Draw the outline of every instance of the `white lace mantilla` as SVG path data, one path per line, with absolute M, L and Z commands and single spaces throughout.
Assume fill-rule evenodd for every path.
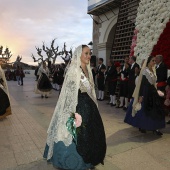
M 87 66 L 87 67 L 89 75 L 88 81 L 84 75 L 81 80 L 82 70 L 80 67 L 81 65 L 80 57 L 82 52 L 82 46 L 78 46 L 80 47 L 77 47 L 73 54 L 73 57 L 66 73 L 65 77 L 61 91 L 59 98 L 50 123 L 47 133 L 47 144 L 49 147 L 47 159 L 48 160 L 52 157 L 53 153 L 53 150 L 54 142 L 56 143 L 60 141 L 61 141 L 66 145 L 64 146 L 69 146 L 72 142 L 72 136 L 67 129 L 66 124 L 67 121 L 71 114 L 76 112 L 76 108 L 78 100 L 78 92 L 80 88 L 80 82 L 84 89 L 95 102 L 96 100 L 96 96 L 94 88 L 93 80 L 93 79 L 90 67 L 90 62 Z
M 1 86 L 0 87 L 8 96 L 9 97 L 9 93 L 6 79 L 5 74 L 2 68 L 1 67 L 0 65 L 0 80 L 2 77 L 3 83 L 4 84 L 0 84 Z M 9 99 L 10 99 L 11 98 L 9 98 Z
M 38 73 L 38 75 L 41 75 L 43 73 L 47 75 L 48 78 L 49 75 L 49 71 L 48 67 L 44 68 L 43 69 L 43 65 L 39 68 Z
M 63 141 L 66 146 L 68 146 L 71 144 L 72 140 L 72 136 L 68 131 L 66 127 L 66 123 L 71 113 L 75 113 L 76 112 L 77 98 L 77 93 L 78 93 L 74 79 L 74 76 L 68 76 L 68 75 L 64 78 L 67 79 L 67 84 L 64 85 L 67 87 L 62 87 L 62 88 L 57 104 L 51 121 L 49 126 L 48 131 L 47 143 L 49 147 L 48 155 L 47 159 L 49 159 L 52 157 L 53 151 L 54 142 Z
M 149 82 L 150 84 L 155 85 L 156 83 L 157 78 L 156 74 L 150 71 L 149 68 L 147 68 L 143 70 L 143 75 L 145 75 L 145 76 Z
M 81 73 L 80 88 L 81 92 L 87 92 L 87 93 L 90 97 L 96 104 L 97 105 L 96 97 L 93 92 L 94 86 L 93 82 L 92 82 L 87 78 L 83 72 L 81 72 Z

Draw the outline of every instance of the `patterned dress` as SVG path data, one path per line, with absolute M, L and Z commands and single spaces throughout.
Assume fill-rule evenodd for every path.
M 52 162 L 54 166 L 60 168 L 70 170 L 85 170 L 94 166 L 100 163 L 103 164 L 104 159 L 106 151 L 106 142 L 104 128 L 103 123 L 96 104 L 93 99 L 93 98 L 90 94 L 91 87 L 90 86 L 89 80 L 87 79 L 83 73 L 82 73 L 78 95 L 78 103 L 76 108 L 76 112 L 80 114 L 82 118 L 82 125 L 80 129 L 79 133 L 77 133 L 77 145 L 74 140 L 72 141 L 71 145 L 67 146 L 61 141 L 57 142 L 59 143 L 54 143 L 53 154 L 52 159 L 46 161 Z M 44 153 L 44 158 L 47 158 L 49 148 L 47 144 Z
M 7 80 L 3 80 L 2 73 L 0 73 L 0 119 L 2 119 L 11 114 L 11 110 L 9 98 L 7 92 L 7 87 L 5 87 L 5 81 Z

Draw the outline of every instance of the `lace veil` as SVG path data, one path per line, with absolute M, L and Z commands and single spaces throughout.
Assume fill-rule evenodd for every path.
M 47 160 L 51 158 L 53 154 L 53 150 L 54 142 L 57 143 L 58 141 L 62 141 L 66 146 L 69 146 L 72 142 L 72 136 L 68 131 L 66 127 L 66 123 L 71 113 L 75 113 L 76 112 L 76 108 L 78 101 L 78 92 L 80 85 L 81 73 L 82 71 L 80 67 L 81 66 L 81 62 L 80 58 L 82 53 L 82 44 L 75 49 L 71 62 L 68 67 L 67 70 L 59 98 L 54 111 L 49 127 L 47 133 L 48 133 L 47 138 L 47 145 L 49 146 L 48 157 L 47 155 Z M 89 75 L 89 82 L 93 80 L 92 75 L 90 67 L 90 62 L 87 67 Z M 96 97 L 94 87 L 92 89 L 92 95 Z
M 45 73 L 47 76 L 48 78 L 49 74 L 49 70 L 47 66 L 46 65 L 46 69 L 43 68 L 43 61 L 40 66 L 38 71 L 38 75 L 42 74 L 40 73 Z
M 4 88 L 3 89 L 6 93 L 8 96 L 9 98 L 9 93 L 7 84 L 5 75 L 3 69 L 1 68 L 1 64 L 0 66 L 0 78 L 4 79 L 3 80 L 3 84 Z

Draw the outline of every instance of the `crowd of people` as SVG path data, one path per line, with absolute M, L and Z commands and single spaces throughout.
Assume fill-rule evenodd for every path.
M 5 76 L 7 81 L 8 81 L 12 80 L 17 81 L 18 85 L 19 86 L 23 86 L 23 79 L 25 76 L 25 74 L 22 67 L 18 66 L 17 67 L 17 68 L 12 71 L 8 68 L 7 69 L 5 72 Z
M 64 169 L 76 170 L 83 169 L 94 169 L 95 166 L 99 164 L 104 164 L 104 160 L 106 152 L 106 140 L 104 127 L 98 108 L 97 100 L 100 101 L 105 101 L 108 95 L 109 99 L 108 105 L 115 107 L 118 109 L 122 108 L 127 112 L 123 121 L 134 127 L 138 128 L 140 133 L 147 133 L 147 131 L 151 131 L 156 135 L 161 136 L 164 134 L 159 130 L 165 127 L 165 109 L 170 110 L 170 78 L 167 74 L 167 68 L 163 61 L 162 55 L 150 56 L 141 62 L 141 67 L 136 62 L 136 57 L 125 57 L 122 65 L 110 59 L 106 68 L 103 58 L 99 58 L 97 67 L 94 67 L 94 62 L 90 67 L 90 48 L 86 45 L 80 45 L 75 50 L 72 59 L 67 68 L 65 64 L 48 66 L 46 62 L 42 62 L 40 67 L 35 70 L 36 81 L 36 87 L 35 92 L 41 95 L 41 98 L 47 98 L 51 92 L 52 89 L 60 90 L 60 94 L 48 129 L 47 140 L 43 156 L 56 167 Z M 0 70 L 0 93 L 3 97 L 3 107 L 0 107 L 0 118 L 11 114 L 8 90 L 5 77 L 1 68 Z M 18 85 L 24 84 L 21 78 L 22 68 L 17 67 L 15 74 Z M 170 120 L 166 123 L 170 124 Z M 96 96 L 96 89 L 98 95 Z
M 36 81 L 37 81 L 35 92 L 41 94 L 41 98 L 48 98 L 49 95 L 52 89 L 59 91 L 60 91 L 64 80 L 65 64 L 54 64 L 49 66 L 46 62 L 47 61 L 43 61 L 40 66 L 35 69 L 35 73 L 34 73 L 36 77 Z
M 103 63 L 103 59 L 99 57 L 99 64 L 95 70 L 96 79 L 98 90 L 98 100 L 103 102 L 105 95 L 106 97 L 109 93 L 110 100 L 108 104 L 112 106 L 116 106 L 118 108 L 122 108 L 126 110 L 128 106 L 128 102 L 132 97 L 133 92 L 135 88 L 135 81 L 137 76 L 139 75 L 140 69 L 139 65 L 136 62 L 136 58 L 134 57 L 128 58 L 130 57 L 126 57 L 125 56 L 123 65 L 117 62 L 112 62 L 114 61 L 109 59 L 107 69 L 106 67 Z
M 122 108 L 126 111 L 128 106 L 132 98 L 133 93 L 136 86 L 137 82 L 141 69 L 141 68 L 137 62 L 136 64 L 136 57 L 131 56 L 133 57 L 126 57 L 124 58 L 124 62 L 121 64 L 117 62 L 113 62 L 113 60 L 109 60 L 107 65 L 107 69 L 106 67 L 103 63 L 103 59 L 99 58 L 98 66 L 95 68 L 93 68 L 93 73 L 95 77 L 95 81 L 97 85 L 98 89 L 98 100 L 101 101 L 105 100 L 109 95 L 110 99 L 109 104 L 112 106 L 116 106 L 116 108 Z M 158 55 L 155 57 L 156 67 L 157 85 L 157 89 L 163 91 L 161 92 L 165 92 L 165 88 L 167 85 L 167 68 L 165 64 L 163 63 L 163 59 L 162 55 Z
M 98 96 L 97 100 L 102 101 L 106 99 L 108 95 L 110 99 L 108 103 L 106 103 L 117 108 L 123 108 L 126 112 L 125 122 L 135 127 L 138 127 L 140 132 L 144 133 L 148 130 L 149 131 L 153 131 L 153 133 L 159 135 L 163 134 L 158 130 L 165 127 L 165 115 L 170 112 L 170 76 L 168 79 L 168 71 L 166 66 L 163 61 L 163 55 L 158 55 L 156 56 L 151 56 L 146 59 L 141 63 L 141 68 L 136 61 L 136 57 L 124 57 L 124 62 L 122 65 L 109 59 L 107 68 L 103 63 L 103 59 L 99 57 L 99 60 L 97 68 L 93 68 L 93 73 L 95 77 L 95 82 L 97 83 L 98 91 Z M 166 123 L 170 125 L 170 120 Z M 138 96 L 135 99 L 134 95 Z
M 163 55 L 158 55 L 155 57 L 150 57 L 142 61 L 141 68 L 137 62 L 136 64 L 136 57 L 125 57 L 123 64 L 121 64 L 110 59 L 105 67 L 103 58 L 98 58 L 98 66 L 95 68 L 92 62 L 91 69 L 93 79 L 94 87 L 97 87 L 97 101 L 103 101 L 109 97 L 109 102 L 106 103 L 111 106 L 114 106 L 118 109 L 122 108 L 127 114 L 124 121 L 131 125 L 139 128 L 140 132 L 144 133 L 148 130 L 158 135 L 162 135 L 162 133 L 158 130 L 165 127 L 165 112 L 169 112 L 170 104 L 170 77 L 168 82 L 167 72 L 167 68 L 163 61 Z M 66 66 L 64 64 L 58 65 L 53 65 L 49 70 L 44 61 L 40 68 L 35 71 L 35 75 L 37 76 L 37 88 L 42 97 L 48 98 L 48 96 L 52 88 L 57 90 L 61 90 L 64 79 L 64 74 Z M 140 111 L 138 110 L 137 114 L 133 115 L 132 112 L 135 112 L 133 107 L 137 107 L 136 104 L 140 105 Z M 136 88 L 138 88 L 138 94 L 137 94 L 139 98 L 134 100 L 134 93 Z M 158 91 L 165 95 L 161 97 L 157 91 Z M 149 112 L 146 108 L 150 108 L 152 104 L 152 107 Z M 150 116 L 151 120 L 146 116 Z M 170 120 L 166 123 L 170 124 Z M 47 77 L 49 78 L 45 78 L 44 73 Z M 152 88 L 148 86 L 151 84 Z M 141 69 L 144 67 L 146 69 Z M 154 98 L 149 98 L 151 96 Z M 137 86 L 140 84 L 140 87 Z M 150 105 L 148 106 L 149 101 Z M 139 113 L 142 112 L 143 114 Z M 157 105 L 154 104 L 157 103 Z
M 109 60 L 107 67 L 103 64 L 103 59 L 99 58 L 97 67 L 95 67 L 93 62 L 90 68 L 89 64 L 90 58 L 88 51 L 90 49 L 86 46 L 79 46 L 75 51 L 72 61 L 66 73 L 59 98 L 48 130 L 47 142 L 44 153 L 44 158 L 53 163 L 57 167 L 65 169 L 92 169 L 96 165 L 103 162 L 105 155 L 106 148 L 105 139 L 105 134 L 102 121 L 96 105 L 96 100 L 103 101 L 109 96 L 110 99 L 108 104 L 117 108 L 123 108 L 126 112 L 124 122 L 139 129 L 139 132 L 146 133 L 151 130 L 156 135 L 161 136 L 164 134 L 159 130 L 165 127 L 165 108 L 170 110 L 170 78 L 167 77 L 167 68 L 163 61 L 162 55 L 150 56 L 141 62 L 141 67 L 136 62 L 136 57 L 125 57 L 123 65 L 112 60 Z M 80 126 L 80 135 L 76 130 L 79 126 L 71 124 L 71 120 L 75 120 L 86 125 Z M 70 113 L 80 114 L 81 120 L 77 120 L 76 116 L 69 117 Z M 57 156 L 62 154 L 66 156 L 59 159 Z M 95 87 L 97 87 L 98 95 L 96 99 L 96 91 Z M 67 156 L 68 162 L 64 161 Z M 56 70 L 60 70 L 58 66 Z M 96 139 L 100 136 L 100 140 Z M 74 154 L 74 158 L 70 156 Z M 74 164 L 72 164 L 73 158 L 74 160 Z M 167 122 L 169 125 L 170 121 Z

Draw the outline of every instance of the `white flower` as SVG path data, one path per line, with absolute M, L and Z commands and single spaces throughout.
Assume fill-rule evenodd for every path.
M 139 54 L 139 58 L 138 56 L 137 61 L 143 57 L 145 58 L 147 56 L 151 53 L 154 46 L 155 45 L 156 45 L 159 38 L 161 34 L 166 26 L 166 23 L 169 21 L 170 17 L 170 1 L 168 0 L 141 0 L 139 4 L 136 21 L 135 26 L 136 24 L 136 29 L 139 30 L 137 37 L 137 43 L 135 48 L 134 49 L 134 54 L 137 55 Z
M 166 23 L 168 23 L 170 19 L 169 17 L 166 17 L 164 21 Z

